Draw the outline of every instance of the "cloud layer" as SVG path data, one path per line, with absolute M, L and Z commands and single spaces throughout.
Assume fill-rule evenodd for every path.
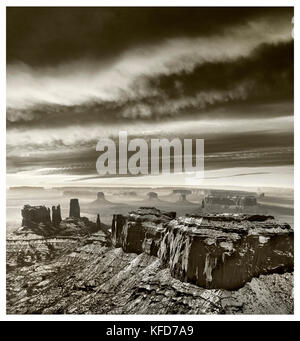
M 93 174 L 96 159 L 95 146 L 98 139 L 104 136 L 116 136 L 119 130 L 127 130 L 129 135 L 151 137 L 178 136 L 182 138 L 192 136 L 206 139 L 208 169 L 238 167 L 239 163 L 249 167 L 264 165 L 291 165 L 293 161 L 293 111 L 294 45 L 291 35 L 293 10 L 288 8 L 65 8 L 7 8 L 7 154 L 8 171 L 12 174 L 21 170 L 43 169 L 47 172 L 87 175 Z M 240 150 L 236 150 L 235 145 L 241 145 Z

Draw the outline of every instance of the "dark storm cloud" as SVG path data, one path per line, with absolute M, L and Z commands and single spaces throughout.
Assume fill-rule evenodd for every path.
M 236 104 L 245 102 L 252 103 L 263 101 L 279 101 L 293 100 L 294 46 L 292 42 L 273 44 L 264 44 L 255 49 L 250 56 L 224 62 L 208 62 L 197 65 L 192 70 L 153 77 L 140 76 L 131 89 L 137 94 L 135 98 L 129 98 L 125 95 L 117 101 L 106 101 L 99 102 L 95 101 L 73 106 L 40 104 L 28 109 L 19 109 L 7 108 L 7 127 L 26 126 L 33 126 L 44 127 L 69 125 L 71 119 L 73 124 L 83 124 L 87 125 L 98 122 L 102 124 L 115 124 L 130 120 L 160 120 L 172 117 L 187 117 L 193 115 L 200 116 L 208 115 L 207 110 L 218 106 L 227 107 L 232 104 Z M 276 110 L 266 110 L 263 115 L 273 117 L 288 113 L 280 113 Z M 251 117 L 262 114 L 240 110 L 237 115 Z M 235 110 L 224 112 L 221 117 L 235 116 Z M 145 95 L 139 96 L 141 83 L 144 90 Z
M 221 34 L 229 27 L 247 24 L 250 20 L 262 18 L 273 21 L 275 24 L 287 19 L 290 21 L 293 14 L 293 8 L 279 8 L 205 8 L 108 8 L 69 8 L 8 7 L 7 12 L 7 60 L 9 64 L 21 61 L 29 65 L 52 65 L 86 57 L 93 57 L 102 59 L 114 57 L 130 48 L 158 42 L 170 38 L 208 36 L 216 34 Z
M 261 98 L 266 99 L 276 99 L 293 98 L 294 45 L 292 41 L 289 42 L 276 44 L 264 44 L 255 49 L 249 57 L 243 57 L 227 62 L 219 62 L 217 63 L 209 62 L 196 66 L 191 72 L 185 71 L 176 74 L 164 75 L 157 77 L 150 81 L 151 87 L 158 88 L 161 93 L 165 94 L 167 98 L 178 98 L 178 96 L 194 96 L 201 91 L 224 90 L 229 90 L 241 84 L 248 84 L 246 92 L 246 99 L 257 99 Z
M 293 8 L 60 8 L 54 8 L 7 8 L 7 172 L 30 171 L 45 175 L 60 174 L 87 176 L 96 176 L 95 164 L 98 155 L 95 149 L 98 138 L 116 136 L 118 130 L 126 130 L 131 137 L 155 138 L 170 137 L 205 138 L 205 169 L 293 165 L 293 134 L 292 130 L 293 100 L 294 47 L 291 36 Z

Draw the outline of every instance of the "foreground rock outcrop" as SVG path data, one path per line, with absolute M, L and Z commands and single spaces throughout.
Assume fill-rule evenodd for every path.
M 115 247 L 121 247 L 126 252 L 145 253 L 158 257 L 164 266 L 169 268 L 173 277 L 185 282 L 192 283 L 205 288 L 218 288 L 236 290 L 252 279 L 262 274 L 277 273 L 292 271 L 294 259 L 293 255 L 294 231 L 288 224 L 279 223 L 270 216 L 234 214 L 230 215 L 205 214 L 201 216 L 181 217 L 175 219 L 175 212 L 163 212 L 154 208 L 145 207 L 129 213 L 126 217 L 119 215 L 114 216 L 112 226 L 112 242 Z
M 100 231 L 88 237 L 69 237 L 43 238 L 31 235 L 9 236 L 7 242 L 7 261 L 9 265 L 7 272 L 7 314 L 14 314 L 293 314 L 293 273 L 264 275 L 254 278 L 242 288 L 236 291 L 230 291 L 222 289 L 206 289 L 189 283 L 183 282 L 171 276 L 170 269 L 163 266 L 158 258 L 145 253 L 126 253 L 120 248 L 111 247 L 107 240 L 107 235 Z
M 215 215 L 205 214 L 201 216 L 177 217 L 175 212 L 164 212 L 152 207 L 143 207 L 125 215 L 114 215 L 112 225 L 111 234 L 103 229 L 95 233 L 48 236 L 37 235 L 32 232 L 24 234 L 13 233 L 7 237 L 7 276 L 6 280 L 7 292 L 7 314 L 293 314 L 293 230 L 289 225 L 279 223 L 271 216 L 247 215 Z M 61 221 L 60 228 L 65 224 L 74 224 L 76 230 L 79 222 L 84 222 L 84 218 L 70 217 Z M 96 225 L 101 224 L 99 215 Z M 37 222 L 44 214 L 38 215 Z
M 158 255 L 164 265 L 169 267 L 172 275 L 176 278 L 207 288 L 221 288 L 231 290 L 240 288 L 254 277 L 264 274 L 273 273 L 282 273 L 288 271 L 293 271 L 293 264 L 294 260 L 293 253 L 294 235 L 293 230 L 289 225 L 276 222 L 273 217 L 265 216 L 231 215 L 205 215 L 200 217 L 180 217 L 169 222 L 160 245 Z

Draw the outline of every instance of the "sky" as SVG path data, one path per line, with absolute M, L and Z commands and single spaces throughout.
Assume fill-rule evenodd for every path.
M 12 7 L 7 9 L 7 186 L 32 185 L 45 186 L 102 184 L 123 185 L 212 185 L 265 186 L 293 187 L 293 150 L 294 44 L 292 36 L 293 8 L 116 8 Z M 205 140 L 205 180 L 200 180 L 185 174 L 175 174 L 171 176 L 97 177 L 96 162 L 99 152 L 95 151 L 98 140 L 105 137 L 116 139 L 120 130 L 128 132 L 129 137 L 142 137 L 148 141 L 152 138 L 200 138 Z

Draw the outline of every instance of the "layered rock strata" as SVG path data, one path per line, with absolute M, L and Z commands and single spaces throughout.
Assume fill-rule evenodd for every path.
M 293 229 L 287 224 L 280 223 L 270 216 L 235 214 L 230 215 L 212 214 L 205 214 L 201 216 L 181 217 L 175 219 L 175 212 L 163 212 L 154 208 L 141 208 L 135 211 L 130 212 L 128 216 L 115 215 L 112 224 L 112 242 L 115 247 L 121 247 L 126 252 L 133 252 L 138 254 L 144 252 L 150 255 L 157 256 L 165 267 L 169 268 L 172 276 L 184 282 L 188 282 L 206 288 L 238 289 L 253 278 L 262 274 L 281 273 L 293 270 Z
M 163 212 L 153 207 L 151 208 L 141 207 L 140 209 L 130 212 L 128 216 L 118 215 L 113 215 L 112 230 L 112 242 L 115 247 L 121 247 L 126 252 L 133 252 L 138 254 L 145 251 L 147 254 L 157 256 L 157 252 L 159 247 L 162 236 L 165 230 L 165 224 L 176 217 L 176 212 Z

